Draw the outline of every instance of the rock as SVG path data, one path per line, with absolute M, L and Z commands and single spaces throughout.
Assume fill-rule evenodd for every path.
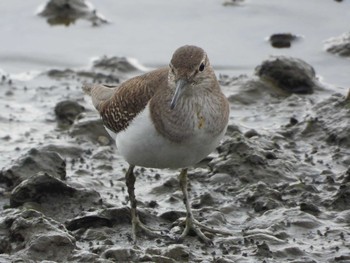
M 24 180 L 25 180 L 38 173 L 41 172 L 47 173 L 59 179 L 64 180 L 66 176 L 66 165 L 65 160 L 62 159 L 60 155 L 55 152 L 39 149 L 33 148 L 26 153 L 7 167 L 2 169 L 0 173 L 0 183 L 5 183 L 8 188 L 12 189 Z
M 335 37 L 328 39 L 325 43 L 325 47 L 326 51 L 340 56 L 349 57 L 350 55 L 350 32 L 348 32 L 341 35 L 342 36 Z
M 1 212 L 0 220 L 1 242 L 3 244 L 10 241 L 11 246 L 7 247 L 6 253 L 11 254 L 26 261 L 30 260 L 37 261 L 49 260 L 57 262 L 62 262 L 67 260 L 75 248 L 75 240 L 62 225 L 38 212 L 33 210 L 28 210 L 8 209 Z
M 269 40 L 271 44 L 272 47 L 279 48 L 287 48 L 291 47 L 291 43 L 297 39 L 298 38 L 297 36 L 290 33 L 277 33 L 279 34 L 274 34 L 270 36 Z
M 57 120 L 61 126 L 69 126 L 73 123 L 77 116 L 85 110 L 84 107 L 79 104 L 75 101 L 67 100 L 57 103 L 54 110 L 57 118 Z
M 255 68 L 255 74 L 268 83 L 287 93 L 308 94 L 312 94 L 315 88 L 319 86 L 316 80 L 315 75 L 315 71 L 312 66 L 300 59 L 289 57 L 280 56 L 276 56 L 262 62 L 263 63 Z
M 107 20 L 97 13 L 95 9 L 93 9 L 91 4 L 87 4 L 84 0 L 64 0 L 66 1 L 58 0 L 50 0 L 38 14 L 39 16 L 46 17 L 49 24 L 53 25 L 57 25 L 62 24 L 67 26 L 73 23 L 79 19 L 84 19 L 90 21 L 92 25 L 96 26 L 107 23 Z

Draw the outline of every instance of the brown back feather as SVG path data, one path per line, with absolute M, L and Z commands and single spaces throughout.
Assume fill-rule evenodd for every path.
M 97 108 L 102 118 L 104 125 L 113 131 L 117 133 L 127 128 L 130 123 L 146 106 L 149 101 L 154 95 L 158 88 L 167 87 L 168 68 L 162 68 L 130 79 L 123 83 L 118 87 L 110 98 L 100 103 Z

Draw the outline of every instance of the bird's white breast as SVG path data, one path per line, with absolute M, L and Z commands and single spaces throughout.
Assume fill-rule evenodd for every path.
M 218 135 L 214 136 L 208 133 L 203 129 L 197 129 L 192 137 L 185 142 L 179 143 L 173 142 L 158 133 L 153 124 L 150 114 L 149 105 L 137 116 L 135 118 L 125 130 L 116 134 L 108 130 L 109 133 L 115 138 L 118 149 L 120 153 L 126 160 L 129 164 L 146 167 L 159 168 L 183 168 L 194 165 L 204 158 L 216 148 L 226 132 L 226 128 Z

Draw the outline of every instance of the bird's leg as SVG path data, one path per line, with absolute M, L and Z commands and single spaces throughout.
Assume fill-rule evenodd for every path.
M 132 232 L 132 237 L 135 243 L 136 243 L 137 237 L 136 239 L 137 228 L 138 228 L 144 231 L 147 235 L 153 236 L 157 236 L 160 234 L 155 233 L 156 230 L 151 229 L 147 227 L 141 222 L 137 213 L 137 201 L 136 199 L 134 189 L 135 191 L 135 183 L 136 179 L 134 174 L 133 171 L 135 166 L 134 165 L 130 165 L 128 170 L 126 173 L 126 184 L 128 192 L 131 208 L 131 212 Z
M 205 243 L 210 244 L 212 243 L 210 239 L 205 236 L 200 229 L 195 226 L 195 221 L 189 202 L 187 187 L 187 168 L 183 169 L 182 169 L 180 174 L 179 177 L 180 186 L 183 193 L 183 199 L 186 209 L 186 221 L 185 228 L 183 232 L 179 238 L 180 241 L 184 239 L 184 237 L 188 234 L 191 229 L 195 231 L 195 232 Z
M 187 185 L 187 169 L 182 169 L 182 170 L 179 176 L 179 180 L 181 189 L 183 193 L 183 200 L 186 207 L 187 216 L 186 217 L 185 228 L 179 239 L 181 242 L 187 234 L 188 234 L 191 229 L 196 233 L 199 238 L 203 240 L 206 244 L 210 245 L 214 243 L 208 238 L 204 235 L 200 228 L 204 229 L 205 231 L 213 233 L 227 235 L 231 235 L 228 232 L 214 229 L 209 227 L 202 224 L 193 217 L 193 214 L 190 205 L 188 196 Z

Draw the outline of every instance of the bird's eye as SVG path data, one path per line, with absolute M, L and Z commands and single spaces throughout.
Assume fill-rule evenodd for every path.
M 205 67 L 204 63 L 201 63 L 200 67 L 199 65 L 199 71 L 203 71 Z

